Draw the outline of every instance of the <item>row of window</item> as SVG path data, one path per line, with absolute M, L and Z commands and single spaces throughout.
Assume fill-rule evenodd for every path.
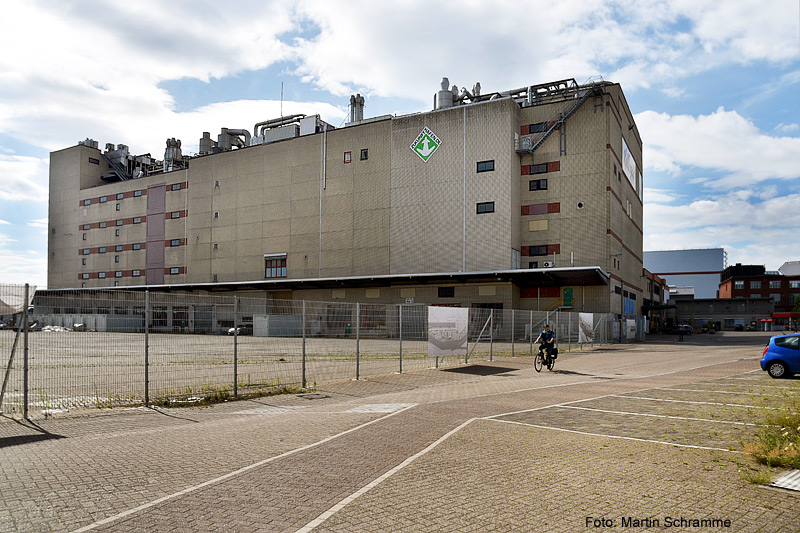
M 560 172 L 560 161 L 554 161 L 552 162 L 547 162 L 538 164 L 526 165 L 521 166 L 521 175 L 535 175 L 539 174 L 556 172 Z
M 780 289 L 782 286 L 782 280 L 773 280 L 768 282 L 769 288 L 772 289 Z M 749 289 L 762 289 L 762 281 L 749 281 Z M 734 282 L 734 288 L 740 290 L 745 288 L 745 280 L 738 280 Z M 800 280 L 789 280 L 789 287 L 795 289 L 800 287 Z
M 79 230 L 86 231 L 93 229 L 103 229 L 109 227 L 118 227 L 133 224 L 140 224 L 147 221 L 147 215 L 142 216 L 128 217 L 127 218 L 91 223 L 86 223 L 79 226 Z M 165 214 L 167 220 L 184 218 L 187 214 L 187 210 L 181 210 L 179 211 L 173 211 Z
M 365 148 L 360 150 L 360 161 L 364 161 L 368 159 L 368 149 Z M 344 163 L 350 163 L 352 160 L 352 153 L 351 151 L 347 151 L 345 152 L 344 153 Z
M 522 256 L 550 256 L 554 254 L 560 254 L 560 244 L 548 244 L 544 245 L 522 246 L 520 252 Z
M 531 124 L 521 126 L 521 135 L 527 135 L 535 133 L 543 133 L 549 130 L 555 123 L 555 121 L 551 121 L 549 122 L 542 122 Z
M 88 206 L 94 204 L 100 204 L 108 202 L 112 198 L 118 201 L 127 198 L 133 198 L 140 197 L 147 194 L 147 189 L 140 189 L 138 190 L 130 191 L 118 193 L 114 195 L 107 195 L 85 199 L 80 201 L 80 206 Z M 179 191 L 188 188 L 188 182 L 181 182 L 168 185 L 166 188 L 167 191 Z
M 79 279 L 85 280 L 90 279 L 122 278 L 125 277 L 139 277 L 144 274 L 144 270 L 138 269 L 133 270 L 113 271 L 103 272 L 85 273 L 79 274 Z M 164 269 L 164 274 L 169 275 L 178 275 L 186 273 L 186 267 L 169 267 Z
M 114 252 L 133 251 L 141 250 L 146 248 L 146 243 L 132 243 L 130 244 L 123 244 L 112 246 L 103 246 L 92 248 L 84 248 L 79 251 L 79 255 L 104 254 L 113 250 Z M 172 239 L 164 241 L 165 246 L 172 247 L 186 246 L 186 239 Z

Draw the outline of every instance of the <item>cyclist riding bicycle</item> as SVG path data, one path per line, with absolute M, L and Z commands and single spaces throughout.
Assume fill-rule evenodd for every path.
M 550 326 L 545 324 L 545 329 L 541 332 L 535 342 L 540 343 L 540 349 L 546 353 L 548 359 L 554 356 L 553 355 L 555 345 L 555 336 L 554 332 L 550 330 Z

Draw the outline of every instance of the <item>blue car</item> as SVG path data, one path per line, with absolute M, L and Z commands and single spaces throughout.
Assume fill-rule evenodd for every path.
M 766 371 L 773 378 L 784 378 L 800 372 L 800 334 L 773 336 L 765 349 L 760 363 L 762 370 Z

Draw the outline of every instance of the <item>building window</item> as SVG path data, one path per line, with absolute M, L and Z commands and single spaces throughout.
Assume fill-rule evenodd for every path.
M 81 283 L 81 287 L 84 288 L 86 288 L 86 283 Z
M 775 304 L 780 304 L 781 302 L 781 293 L 770 293 L 769 296 L 771 298 L 774 300 Z
M 538 268 L 538 261 L 533 261 L 535 262 L 529 262 L 528 268 L 534 269 L 532 268 Z
M 735 281 L 734 284 L 734 289 L 735 289 L 739 290 L 744 289 L 744 281 Z
M 118 287 L 119 285 L 119 281 L 115 281 L 114 284 L 115 287 Z
M 176 191 L 181 190 L 182 185 L 181 183 L 171 184 L 171 189 L 172 191 Z
M 549 255 L 548 252 L 548 245 L 542 245 L 538 246 L 528 246 L 528 256 L 545 256 Z
M 105 228 L 107 227 L 107 223 L 105 222 L 100 222 L 99 224 L 99 228 Z
M 121 278 L 122 276 L 122 271 L 115 271 L 115 277 L 117 278 Z
M 180 267 L 171 267 L 169 273 L 171 275 L 175 275 L 180 274 Z
M 134 217 L 133 220 L 133 224 L 140 224 L 142 221 L 142 217 Z
M 179 211 L 175 211 L 170 213 L 170 218 L 172 219 L 176 219 L 180 218 L 181 212 Z
M 83 206 L 87 206 L 91 205 L 91 199 L 87 199 L 83 200 Z
M 135 190 L 133 194 L 134 197 L 141 197 L 143 193 L 143 191 L 141 190 Z
M 215 180 L 214 188 L 215 186 L 215 188 L 219 188 L 220 186 L 220 180 Z
M 135 277 L 139 277 L 141 275 L 141 271 L 139 270 L 133 270 L 132 272 L 132 276 Z
M 751 298 L 761 298 L 761 294 L 759 293 L 752 293 L 748 296 Z
M 214 219 L 218 219 L 219 217 L 219 213 L 218 211 L 214 211 L 213 216 Z
M 83 273 L 82 275 L 81 273 L 81 278 L 84 279 L 89 279 L 90 275 L 87 273 Z
M 86 259 L 84 258 L 82 258 L 82 266 L 85 266 L 86 264 Z
M 781 281 L 779 280 L 775 281 L 769 281 L 769 288 L 772 289 L 780 289 L 781 287 Z
M 753 289 L 761 289 L 761 281 L 751 281 L 750 284 L 750 288 Z
M 115 247 L 115 251 L 118 252 L 124 251 L 123 250 L 123 245 L 116 245 Z
M 541 123 L 537 123 L 529 125 L 529 133 L 533 133 L 546 132 L 547 130 L 547 122 L 539 122 Z
M 83 230 L 89 230 L 91 226 L 90 224 L 84 224 L 82 227 Z
M 99 199 L 100 203 L 106 203 L 107 201 L 107 196 L 101 196 Z
M 141 243 L 135 243 L 132 245 L 132 249 L 135 250 L 141 250 Z
M 82 240 L 85 240 L 83 241 L 87 240 L 87 235 L 88 234 L 84 233 L 82 235 Z
M 119 255 L 115 255 L 114 263 L 115 261 L 115 263 L 119 263 L 120 261 L 120 257 Z
M 115 211 L 116 209 L 116 211 L 120 211 L 121 209 L 121 205 L 120 203 L 116 203 Z
M 494 202 L 480 202 L 482 203 L 477 203 L 476 208 L 476 213 L 478 214 L 489 213 L 493 213 L 495 209 L 494 208 Z
M 217 274 L 213 274 L 212 281 L 214 282 L 218 282 L 218 276 Z
M 537 180 L 529 180 L 529 191 L 542 190 L 547 190 L 547 179 L 541 179 Z
M 106 273 L 104 272 L 99 272 L 98 275 L 99 278 L 102 279 L 106 278 Z
M 286 259 L 286 255 L 281 255 L 279 256 L 265 256 L 265 278 L 284 278 L 287 276 Z
M 477 162 L 477 173 L 483 172 L 494 171 L 494 160 L 485 161 Z
M 547 163 L 544 163 L 540 164 L 530 165 L 530 174 L 534 175 L 536 174 L 547 173 L 548 171 L 548 167 Z
M 82 250 L 82 254 L 85 255 L 89 255 L 90 253 L 90 249 L 88 248 L 86 248 Z
M 124 197 L 124 193 L 117 193 L 116 196 L 116 200 L 122 200 Z
M 368 149 L 361 149 L 360 156 L 360 160 L 367 160 L 368 158 Z
M 795 289 L 800 288 L 800 280 L 792 280 L 788 283 L 790 283 L 790 288 Z
M 351 161 L 351 152 L 347 151 L 348 152 L 344 152 L 344 163 L 350 163 Z
M 170 246 L 173 247 L 180 246 L 181 242 L 181 240 L 179 239 L 172 239 L 170 242 Z
M 441 298 L 454 298 L 454 287 L 438 287 L 438 297 Z
M 98 252 L 98 253 L 102 254 L 106 253 L 106 247 L 99 247 Z
M 119 229 L 115 229 L 115 236 L 118 237 L 120 236 L 120 231 Z
M 98 159 L 90 157 L 88 160 L 90 164 L 92 164 L 99 165 L 100 161 Z
M 115 223 L 117 227 L 118 226 L 122 226 L 124 223 L 123 219 L 117 219 Z

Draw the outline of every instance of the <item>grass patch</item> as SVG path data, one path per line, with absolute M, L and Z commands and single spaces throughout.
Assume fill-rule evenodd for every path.
M 169 396 L 151 400 L 149 404 L 159 407 L 185 407 L 206 406 L 231 401 L 235 401 L 286 394 L 299 394 L 313 391 L 314 387 L 309 386 L 305 388 L 286 384 L 266 383 L 256 384 L 250 383 L 244 384 L 240 382 L 238 394 L 235 398 L 230 390 L 217 388 L 206 388 L 198 393 L 193 391 L 188 387 L 180 394 L 176 396 Z
M 783 405 L 777 409 L 765 410 L 763 416 L 765 426 L 754 435 L 754 440 L 744 445 L 744 450 L 751 455 L 760 463 L 768 467 L 787 468 L 800 468 L 800 399 L 795 396 L 784 395 Z

